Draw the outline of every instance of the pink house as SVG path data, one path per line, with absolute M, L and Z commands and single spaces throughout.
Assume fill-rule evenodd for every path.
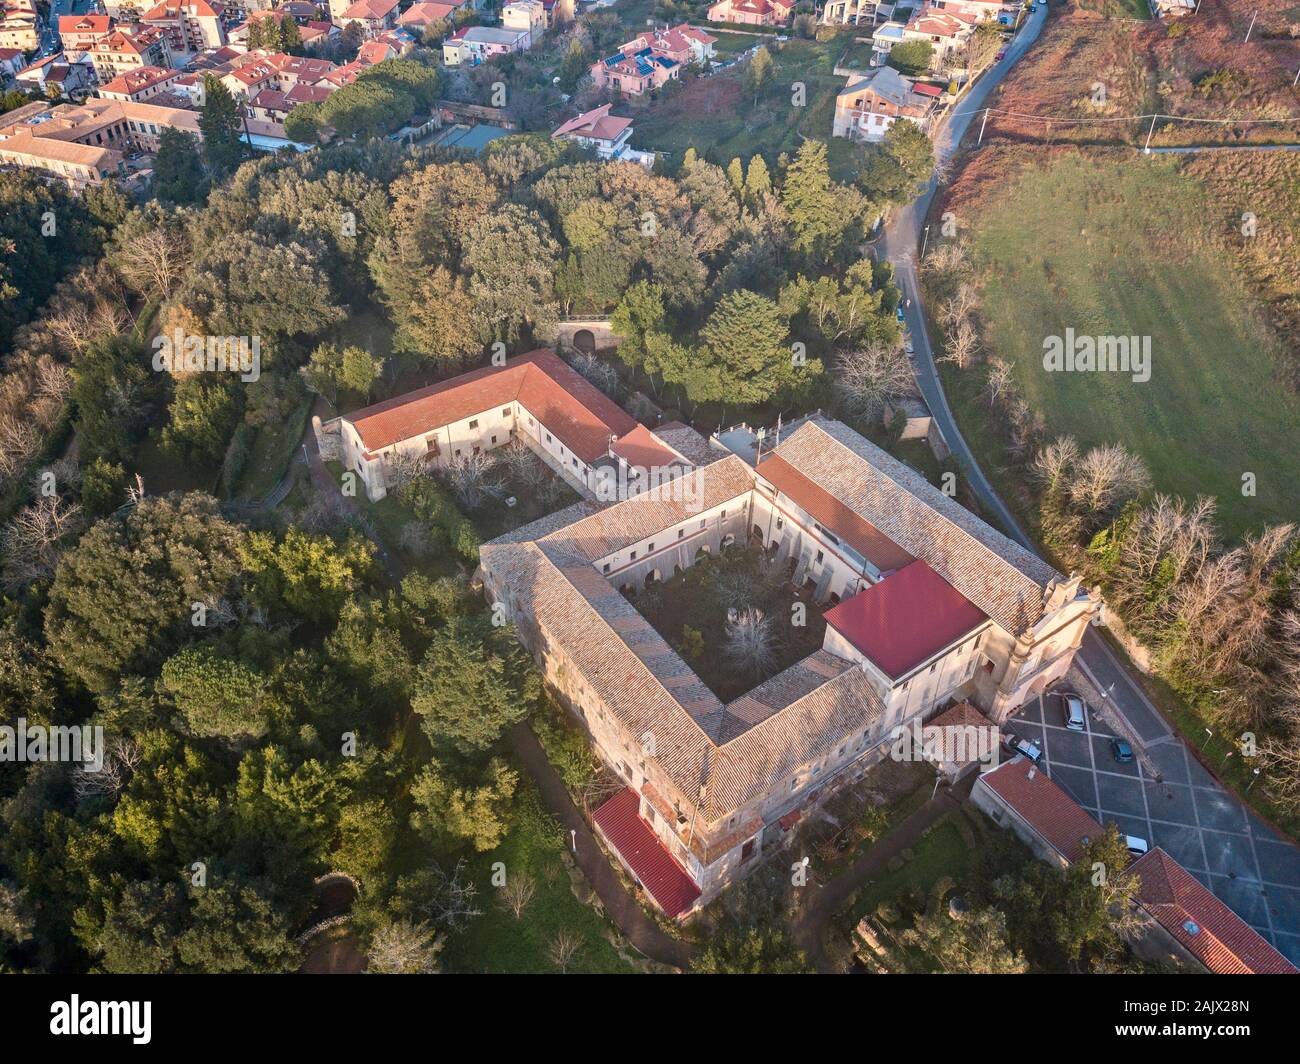
M 791 19 L 794 5 L 793 0 L 720 0 L 709 8 L 707 15 L 708 21 L 735 23 L 749 25 L 778 26 L 787 24 Z

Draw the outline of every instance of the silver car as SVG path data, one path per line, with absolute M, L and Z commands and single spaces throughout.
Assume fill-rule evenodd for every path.
M 1081 732 L 1086 730 L 1086 713 L 1084 701 L 1078 695 L 1068 694 L 1064 696 L 1065 708 L 1065 727 L 1070 730 Z

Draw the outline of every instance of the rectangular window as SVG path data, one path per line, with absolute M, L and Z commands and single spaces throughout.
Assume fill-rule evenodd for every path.
M 470 420 L 468 428 L 472 430 L 477 428 L 479 424 L 478 420 Z
M 652 541 L 651 543 L 649 543 L 647 548 L 648 552 L 653 552 L 655 549 L 655 545 Z
M 633 549 L 630 553 L 630 559 L 634 561 L 637 557 L 637 551 Z
M 749 860 L 753 856 L 755 845 L 755 839 L 750 839 L 745 842 L 742 848 L 741 857 L 742 862 Z
M 824 551 L 819 550 L 817 553 L 816 562 L 819 564 L 823 563 L 824 559 Z
M 610 572 L 611 567 L 609 563 L 605 563 L 602 568 L 602 572 L 606 574 Z
M 546 433 L 546 440 L 548 444 L 553 442 L 551 435 L 548 433 Z
M 496 434 L 491 435 L 491 442 L 494 446 L 497 442 L 498 438 Z
M 684 536 L 684 529 L 678 529 L 677 534 L 677 538 L 681 540 Z
M 512 411 L 510 407 L 502 408 L 501 414 L 503 418 L 507 418 L 511 417 Z

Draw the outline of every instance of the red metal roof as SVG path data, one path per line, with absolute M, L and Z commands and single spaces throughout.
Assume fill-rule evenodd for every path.
M 593 820 L 607 841 L 618 853 L 656 903 L 668 916 L 675 918 L 690 909 L 702 892 L 639 815 L 640 797 L 634 789 L 625 788 L 599 808 L 593 815 Z
M 923 560 L 916 560 L 825 612 L 825 620 L 892 679 L 897 679 L 987 621 L 987 615 L 957 591 Z
M 1296 974 L 1298 969 L 1164 851 L 1157 846 L 1129 867 L 1129 874 L 1137 876 L 1139 881 L 1136 897 L 1143 907 L 1185 948 L 1212 972 L 1218 974 Z
M 629 434 L 638 422 L 552 352 L 543 349 L 509 359 L 504 366 L 482 368 L 441 383 L 379 403 L 345 416 L 361 437 L 364 446 L 372 452 L 517 400 L 571 451 L 589 464 L 608 453 L 609 436 Z
M 880 570 L 900 569 L 914 559 L 909 553 L 822 488 L 806 477 L 780 455 L 772 454 L 760 461 L 757 468 L 759 475 L 774 485 L 822 525 L 846 542 Z
M 1083 856 L 1083 839 L 1099 837 L 1104 829 L 1038 767 L 1027 759 L 1019 756 L 980 777 L 979 783 L 988 787 L 1071 863 Z

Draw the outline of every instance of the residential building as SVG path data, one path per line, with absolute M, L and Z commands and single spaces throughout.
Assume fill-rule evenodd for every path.
M 863 76 L 850 76 L 848 84 L 837 94 L 833 122 L 833 135 L 859 141 L 879 141 L 898 118 L 910 120 L 923 129 L 927 127 L 938 96 L 926 86 L 920 86 L 891 67 L 882 66 Z
M 525 47 L 531 47 L 541 39 L 548 26 L 549 15 L 541 0 L 512 0 L 501 7 L 501 25 L 507 29 L 528 32 L 529 42 Z
M 553 132 L 553 138 L 571 141 L 595 152 L 598 158 L 608 161 L 626 161 L 652 167 L 655 157 L 654 153 L 638 151 L 631 148 L 629 142 L 633 132 L 632 119 L 613 116 L 609 113 L 612 105 L 607 104 L 568 120 Z
M 102 84 L 122 74 L 148 66 L 169 68 L 173 66 L 172 54 L 167 38 L 157 28 L 137 25 L 129 27 L 118 27 L 106 36 L 95 41 L 88 52 L 98 79 Z
M 707 17 L 708 21 L 763 26 L 781 26 L 790 23 L 794 8 L 794 0 L 720 0 L 708 8 Z
M 93 15 L 61 15 L 58 19 L 57 29 L 65 53 L 75 56 L 88 51 L 94 43 L 111 33 L 114 27 L 114 20 L 106 15 Z
M 26 52 L 36 51 L 40 46 L 40 25 L 41 17 L 32 0 L 5 0 L 0 10 L 0 48 L 14 48 Z
M 827 25 L 875 25 L 892 17 L 896 4 L 879 0 L 825 0 L 820 15 L 820 22 Z
M 397 25 L 421 31 L 439 22 L 452 20 L 457 10 L 464 8 L 464 4 L 422 1 L 413 4 L 397 18 Z
M 630 40 L 614 55 L 594 64 L 590 70 L 596 87 L 608 87 L 633 95 L 641 95 L 679 78 L 683 67 L 694 62 L 701 62 L 715 55 L 716 38 L 698 29 L 682 24 L 666 30 L 650 30 Z
M 0 51 L 0 85 L 5 85 L 22 69 L 26 66 L 26 54 L 24 50 L 10 47 L 2 47 Z
M 161 93 L 172 91 L 174 82 L 182 75 L 180 71 L 158 67 L 143 67 L 121 75 L 99 86 L 97 93 L 101 98 L 143 102 Z
M 93 68 L 88 61 L 69 61 L 64 52 L 55 52 L 25 67 L 14 76 L 19 87 L 66 99 L 87 94 L 95 86 L 95 76 Z
M 342 28 L 354 23 L 359 25 L 366 37 L 373 38 L 396 26 L 398 13 L 398 0 L 358 0 L 343 11 L 335 20 Z
M 197 53 L 220 48 L 227 43 L 225 24 L 226 10 L 224 5 L 213 0 L 162 0 L 142 15 L 140 20 L 143 25 L 151 26 L 163 33 L 173 54 Z
M 531 39 L 530 34 L 526 31 L 492 27 L 473 26 L 461 28 L 444 40 L 442 46 L 444 63 L 450 66 L 466 64 L 478 65 L 495 57 L 527 50 Z
M 889 23 L 880 27 L 873 33 L 873 63 L 883 63 L 894 45 L 905 41 L 922 40 L 932 45 L 931 70 L 941 71 L 950 66 L 961 67 L 960 56 L 977 26 L 983 19 L 982 15 L 951 7 L 942 11 L 930 4 L 917 9 L 906 24 Z

